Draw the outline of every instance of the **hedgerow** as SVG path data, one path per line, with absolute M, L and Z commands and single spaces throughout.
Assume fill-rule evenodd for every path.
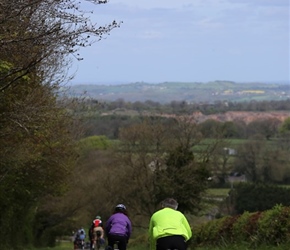
M 201 246 L 205 246 L 231 244 L 242 244 L 246 242 L 249 246 L 257 247 L 265 244 L 270 245 L 277 246 L 281 244 L 284 244 L 290 241 L 290 207 L 285 207 L 281 205 L 275 205 L 272 209 L 259 212 L 244 212 L 243 214 L 234 216 L 228 216 L 218 219 L 213 220 L 203 224 L 192 227 L 193 237 L 190 243 L 192 247 Z

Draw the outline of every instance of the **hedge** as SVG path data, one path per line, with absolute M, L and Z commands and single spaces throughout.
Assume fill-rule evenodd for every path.
M 193 248 L 197 246 L 205 246 L 231 244 L 241 244 L 247 242 L 248 245 L 252 246 L 269 245 L 273 245 L 277 246 L 285 243 L 290 242 L 290 207 L 286 207 L 281 205 L 275 205 L 272 209 L 261 212 L 244 212 L 243 214 L 234 216 L 228 216 L 210 221 L 206 223 L 192 227 L 193 237 L 190 243 Z

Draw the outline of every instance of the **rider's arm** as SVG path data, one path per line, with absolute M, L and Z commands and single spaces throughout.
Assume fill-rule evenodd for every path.
M 130 238 L 132 231 L 132 227 L 131 222 L 128 218 L 127 224 L 127 228 L 128 240 Z
M 185 216 L 183 214 L 183 217 L 182 222 L 185 229 L 186 229 L 188 238 L 186 238 L 186 242 L 188 240 L 192 237 L 192 231 L 190 226 Z
M 112 219 L 112 215 L 107 221 L 105 227 L 105 233 L 108 235 L 111 228 Z
M 154 225 L 152 217 L 151 218 L 149 224 L 149 228 L 148 232 L 149 240 L 150 249 L 152 250 L 156 248 L 156 243 L 153 236 L 153 229 Z

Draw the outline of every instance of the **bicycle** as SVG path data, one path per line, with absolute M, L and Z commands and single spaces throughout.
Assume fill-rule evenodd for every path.
M 74 245 L 74 249 L 81 249 L 81 250 L 85 249 L 85 243 L 83 239 L 80 239 L 76 241 Z
M 94 231 L 93 236 L 94 236 L 92 240 L 93 241 L 92 244 L 92 249 L 95 250 L 95 249 L 98 250 L 101 248 L 102 243 L 101 238 L 102 232 L 100 231 Z
M 114 250 L 119 250 L 118 243 L 119 245 L 119 241 L 115 241 L 114 244 Z
M 108 246 L 104 249 L 107 250 L 119 250 L 118 245 L 119 241 L 115 241 L 113 245 L 113 249 L 111 246 Z

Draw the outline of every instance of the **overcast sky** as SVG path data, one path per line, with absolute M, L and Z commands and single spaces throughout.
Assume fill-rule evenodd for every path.
M 84 61 L 74 61 L 71 71 L 76 73 L 73 83 L 85 84 L 90 83 L 146 82 L 157 83 L 168 81 L 193 82 L 205 82 L 219 80 L 227 80 L 239 82 L 268 81 L 290 81 L 289 50 L 289 22 L 289 0 L 111 0 L 105 5 L 94 5 L 87 3 L 83 7 L 93 10 L 92 21 L 102 25 L 114 20 L 123 22 L 120 28 L 115 29 L 104 39 L 87 48 L 80 50 Z

